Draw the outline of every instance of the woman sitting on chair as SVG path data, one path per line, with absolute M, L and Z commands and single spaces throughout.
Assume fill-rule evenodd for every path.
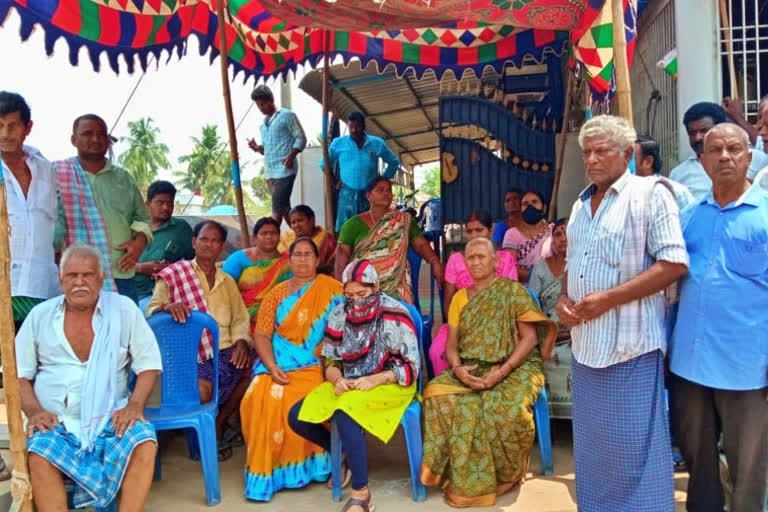
M 542 352 L 546 358 L 552 350 L 557 328 L 540 310 L 526 289 L 518 282 L 495 277 L 497 260 L 491 240 L 479 238 L 469 242 L 465 250 L 465 260 L 474 284 L 455 293 L 448 315 L 449 333 L 446 355 L 453 372 L 445 372 L 430 382 L 425 389 L 424 448 L 421 481 L 427 486 L 443 486 L 446 500 L 451 507 L 494 506 L 497 496 L 521 483 L 527 469 L 529 454 L 535 434 L 532 408 L 543 385 Z
M 332 278 L 317 274 L 317 248 L 310 238 L 299 238 L 289 248 L 292 278 L 276 286 L 262 301 L 255 327 L 254 339 L 260 362 L 254 366 L 252 380 L 240 406 L 243 435 L 247 446 L 245 497 L 252 500 L 269 501 L 274 493 L 285 488 L 300 488 L 314 481 L 326 481 L 330 474 L 330 457 L 323 448 L 308 443 L 289 428 L 287 422 L 289 408 L 324 381 L 320 355 L 321 345 L 328 315 L 341 300 L 342 285 Z
M 450 255 L 445 268 L 444 302 L 446 309 L 450 308 L 451 301 L 457 290 L 463 289 L 472 285 L 473 281 L 465 263 L 463 252 L 457 251 Z M 464 229 L 464 236 L 468 241 L 478 238 L 491 239 L 492 220 L 490 213 L 484 210 L 476 210 L 470 214 Z M 449 368 L 445 355 L 448 333 L 448 324 L 443 324 L 438 331 L 432 342 L 429 351 L 429 356 L 436 376 Z M 517 266 L 514 255 L 510 251 L 502 250 L 497 252 L 497 260 L 496 275 L 502 277 L 513 280 L 518 280 Z
M 319 257 L 318 272 L 329 275 L 333 275 L 336 247 L 337 243 L 334 235 L 316 224 L 315 212 L 311 207 L 302 204 L 294 207 L 289 211 L 287 221 L 292 230 L 284 232 L 280 235 L 279 251 L 286 252 L 295 239 L 304 237 L 311 238 L 318 248 Z
M 253 237 L 254 245 L 249 248 L 237 251 L 228 256 L 221 269 L 233 278 L 237 284 L 251 319 L 251 334 L 256 323 L 258 310 L 263 300 L 273 287 L 291 277 L 291 271 L 287 252 L 283 255 L 277 248 L 280 235 L 278 222 L 270 217 L 264 217 L 257 221 L 253 229 Z
M 341 279 L 343 271 L 351 259 L 367 259 L 374 265 L 380 280 L 381 291 L 397 299 L 413 304 L 414 300 L 410 282 L 411 278 L 411 271 L 408 259 L 408 250 L 411 246 L 431 267 L 433 275 L 438 283 L 442 286 L 443 268 L 439 258 L 421 232 L 412 216 L 405 212 L 391 209 L 393 197 L 391 181 L 383 177 L 378 177 L 367 188 L 367 198 L 370 204 L 369 210 L 346 221 L 340 230 L 336 258 L 335 271 L 337 279 Z
M 330 434 L 322 424 L 332 418 L 336 423 L 345 452 L 352 480 L 352 495 L 342 512 L 371 512 L 374 507 L 368 485 L 366 441 L 363 430 L 367 431 L 386 443 L 391 439 L 405 411 L 415 396 L 420 365 L 418 338 L 415 326 L 406 308 L 393 298 L 381 293 L 377 274 L 372 264 L 365 259 L 351 262 L 343 273 L 345 302 L 330 313 L 323 346 L 326 381 L 291 409 L 288 422 L 295 432 L 326 450 L 330 450 Z

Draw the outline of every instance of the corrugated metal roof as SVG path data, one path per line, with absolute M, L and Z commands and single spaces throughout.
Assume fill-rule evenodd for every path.
M 398 154 L 404 166 L 411 168 L 416 165 L 439 161 L 438 116 L 438 102 L 441 91 L 441 83 L 436 80 L 433 72 L 427 72 L 421 80 L 417 80 L 410 74 L 398 79 L 394 71 L 394 65 L 380 71 L 373 61 L 363 70 L 358 62 L 354 61 L 347 67 L 335 65 L 330 68 L 332 93 L 330 110 L 343 120 L 353 111 L 361 111 L 368 117 L 367 128 L 369 132 L 385 139 L 393 151 Z M 481 82 L 470 69 L 459 85 L 449 72 L 442 81 L 445 92 L 461 90 L 466 91 L 477 90 Z M 322 96 L 322 68 L 307 74 L 300 82 L 299 87 L 320 103 Z M 482 78 L 483 83 L 495 82 L 498 73 L 487 67 Z

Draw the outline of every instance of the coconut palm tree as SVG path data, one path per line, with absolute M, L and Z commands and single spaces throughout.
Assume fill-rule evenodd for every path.
M 129 136 L 121 138 L 121 142 L 128 144 L 128 150 L 119 156 L 119 163 L 128 170 L 135 180 L 140 190 L 145 193 L 150 184 L 156 179 L 158 171 L 169 167 L 168 155 L 169 149 L 167 145 L 159 141 L 160 130 L 154 125 L 152 117 L 147 117 L 128 123 Z
M 200 137 L 192 137 L 194 144 L 192 153 L 179 157 L 179 162 L 186 165 L 186 171 L 177 171 L 174 175 L 178 178 L 177 185 L 191 191 L 199 191 L 203 198 L 206 207 L 210 207 L 223 204 L 235 205 L 234 190 L 232 186 L 231 165 L 231 156 L 226 146 L 227 142 L 220 138 L 216 125 L 204 125 Z M 258 209 L 257 205 L 249 195 L 244 194 L 244 205 L 247 213 Z M 241 171 L 245 169 L 247 163 L 241 163 Z

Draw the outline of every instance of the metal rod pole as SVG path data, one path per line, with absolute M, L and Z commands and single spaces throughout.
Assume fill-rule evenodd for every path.
M 634 125 L 633 116 L 631 87 L 628 61 L 627 56 L 627 48 L 624 18 L 624 0 L 611 0 L 613 24 L 613 38 L 614 60 L 616 83 L 616 94 L 618 105 L 619 115 L 629 121 L 630 124 Z M 634 0 L 627 0 L 630 4 Z
M 11 302 L 10 273 L 10 254 L 9 239 L 10 233 L 5 188 L 0 179 L 0 358 L 2 356 L 5 399 L 10 438 L 10 451 L 15 474 L 28 475 L 28 469 L 26 455 L 26 437 L 22 419 L 21 402 L 15 350 L 15 337 Z M 19 512 L 32 512 L 31 487 L 30 494 L 19 503 Z
M 325 191 L 324 198 L 326 230 L 332 233 L 335 231 L 335 219 L 333 209 L 333 196 L 334 192 L 333 179 L 333 170 L 330 163 L 328 134 L 329 130 L 328 120 L 329 106 L 329 94 L 330 90 L 329 86 L 330 70 L 329 54 L 330 42 L 330 31 L 327 29 L 323 29 L 324 33 L 322 89 L 322 100 L 323 132 L 322 136 L 324 167 L 324 185 Z
M 240 171 L 238 147 L 236 136 L 236 131 L 233 114 L 228 69 L 228 48 L 226 40 L 226 23 L 224 13 L 224 0 L 215 0 L 218 23 L 222 88 L 229 139 L 232 171 L 232 183 L 234 190 L 241 232 L 241 238 L 244 249 L 250 247 L 250 235 L 244 209 L 243 197 L 240 176 Z
M 733 47 L 733 38 L 732 33 L 726 0 L 720 0 L 719 3 L 721 26 L 724 32 L 726 47 L 730 86 L 730 97 L 734 99 L 739 99 L 739 93 L 734 60 Z

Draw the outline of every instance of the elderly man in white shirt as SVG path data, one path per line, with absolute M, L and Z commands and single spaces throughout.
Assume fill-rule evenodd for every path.
M 2 161 L 2 177 L 5 184 L 10 227 L 11 277 L 12 308 L 16 332 L 33 306 L 60 293 L 58 283 L 53 244 L 57 210 L 57 186 L 53 166 L 36 149 L 23 145 L 33 126 L 30 109 L 23 97 L 15 93 L 0 91 L 0 157 Z
M 661 292 L 687 272 L 688 258 L 680 225 L 679 209 L 666 179 L 649 179 L 631 175 L 627 168 L 632 155 L 636 133 L 626 120 L 612 116 L 597 116 L 583 125 L 579 138 L 587 173 L 593 183 L 583 191 L 574 205 L 569 223 L 566 280 L 557 307 L 558 318 L 570 326 L 574 359 L 572 365 L 574 451 L 578 509 L 593 512 L 674 512 L 674 489 L 671 446 L 664 396 L 664 353 L 666 346 L 664 323 L 665 295 Z
M 714 126 L 728 121 L 726 111 L 718 104 L 707 102 L 700 102 L 690 107 L 683 116 L 683 123 L 688 135 L 691 148 L 695 154 L 675 167 L 669 174 L 670 179 L 687 187 L 696 200 L 700 200 L 712 190 L 712 181 L 704 169 L 700 161 L 700 156 L 703 151 L 703 143 L 706 133 Z M 747 174 L 749 179 L 753 180 L 761 169 L 768 164 L 768 155 L 756 149 L 753 152 L 753 159 Z
M 88 506 L 104 508 L 114 501 L 118 491 L 122 490 L 120 508 L 122 512 L 137 512 L 143 509 L 152 481 L 157 444 L 154 428 L 144 418 L 144 407 L 161 369 L 161 359 L 157 342 L 142 313 L 130 299 L 113 292 L 101 291 L 105 276 L 101 253 L 93 247 L 73 244 L 61 256 L 60 283 L 64 293 L 39 305 L 32 310 L 15 339 L 22 408 L 28 420 L 27 426 L 30 476 L 36 508 L 41 512 L 67 510 L 66 480 L 73 487 L 72 501 L 77 509 Z M 138 375 L 133 392 L 128 389 L 129 369 Z

